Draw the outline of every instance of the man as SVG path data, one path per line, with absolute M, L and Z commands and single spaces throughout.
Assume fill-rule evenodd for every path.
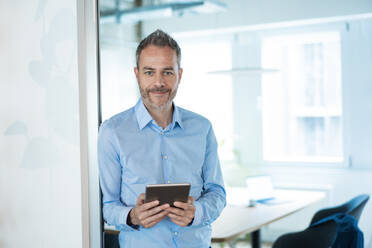
M 142 97 L 133 108 L 118 114 L 103 123 L 100 129 L 98 143 L 98 153 L 101 185 L 103 196 L 103 215 L 106 222 L 117 227 L 120 231 L 119 240 L 121 247 L 205 247 L 209 247 L 211 238 L 211 224 L 220 214 L 226 203 L 226 198 L 221 170 L 217 153 L 217 143 L 210 122 L 201 116 L 176 106 L 173 101 L 177 91 L 183 71 L 180 67 L 181 53 L 178 44 L 167 34 L 160 30 L 157 30 L 140 42 L 136 52 L 136 66 L 134 70 Z M 169 206 L 169 204 L 159 205 L 158 201 L 144 203 L 146 185 L 162 183 L 187 183 L 191 183 L 190 196 L 187 203 L 179 202 L 173 203 L 177 208 Z

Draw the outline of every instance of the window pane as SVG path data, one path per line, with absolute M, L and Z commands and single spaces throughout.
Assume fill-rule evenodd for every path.
M 339 162 L 343 161 L 342 138 L 342 115 L 341 92 L 341 73 L 340 42 L 339 33 L 335 32 L 328 33 L 316 33 L 300 35 L 295 35 L 268 37 L 263 40 L 262 53 L 263 68 L 277 68 L 279 73 L 266 74 L 262 76 L 263 125 L 263 146 L 264 160 L 273 161 L 333 162 Z

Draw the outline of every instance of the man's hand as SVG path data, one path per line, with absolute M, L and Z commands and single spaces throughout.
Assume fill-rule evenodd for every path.
M 146 228 L 149 228 L 153 226 L 162 220 L 166 217 L 168 212 L 167 209 L 170 207 L 169 204 L 166 204 L 159 206 L 159 201 L 153 201 L 148 203 L 144 203 L 145 195 L 143 192 L 138 198 L 136 204 L 136 205 L 130 212 L 130 216 L 132 224 L 136 225 L 140 225 Z
M 170 208 L 166 211 L 168 212 L 168 216 L 172 222 L 180 226 L 186 226 L 191 223 L 194 217 L 194 214 L 196 209 L 194 205 L 193 206 L 194 200 L 193 196 L 189 196 L 188 201 L 187 203 L 179 202 L 174 202 L 174 206 L 178 207 L 179 208 L 168 207 Z

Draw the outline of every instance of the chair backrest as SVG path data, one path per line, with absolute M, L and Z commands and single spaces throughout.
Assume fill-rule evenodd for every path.
M 303 231 L 292 233 L 285 234 L 279 237 L 274 243 L 272 247 L 275 248 L 300 248 L 298 247 L 305 248 L 327 248 L 331 247 L 331 246 L 334 241 L 337 234 L 337 224 L 331 220 L 330 222 L 326 222 L 319 225 L 315 228 L 308 228 Z
M 357 221 L 359 221 L 360 216 L 363 210 L 365 205 L 369 199 L 369 196 L 365 194 L 361 194 L 353 198 L 347 202 L 341 205 L 334 207 L 322 209 L 317 212 L 313 217 L 311 221 L 310 225 L 324 218 L 332 215 L 338 213 L 343 213 L 351 215 L 356 218 Z

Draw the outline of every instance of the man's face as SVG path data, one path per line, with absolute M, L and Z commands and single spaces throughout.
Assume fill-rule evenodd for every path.
M 173 100 L 176 95 L 178 87 L 182 74 L 182 69 L 178 68 L 176 52 L 168 46 L 161 47 L 150 45 L 142 50 L 139 57 L 138 68 L 133 68 L 138 82 L 141 95 L 144 103 L 148 108 L 161 110 L 165 108 L 170 107 Z

